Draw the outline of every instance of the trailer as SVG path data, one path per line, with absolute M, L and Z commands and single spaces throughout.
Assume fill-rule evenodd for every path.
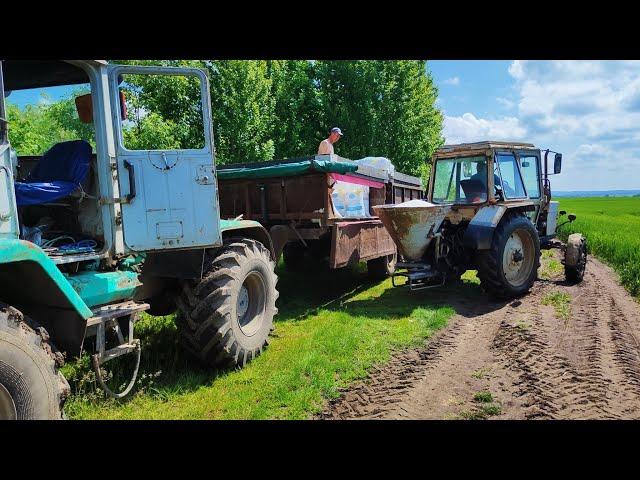
M 373 211 L 373 206 L 398 203 L 413 199 L 423 199 L 425 192 L 420 179 L 413 176 L 365 165 L 334 155 L 317 155 L 307 157 L 251 163 L 239 163 L 219 166 L 217 170 L 222 218 L 240 218 L 259 222 L 268 230 L 272 239 L 276 258 L 282 254 L 286 268 L 293 270 L 301 269 L 307 260 L 324 261 L 332 270 L 363 261 L 367 262 L 369 275 L 373 278 L 382 278 L 393 272 L 397 256 L 395 244 Z M 336 205 L 336 188 L 346 186 L 361 186 L 364 208 L 354 214 L 345 215 Z

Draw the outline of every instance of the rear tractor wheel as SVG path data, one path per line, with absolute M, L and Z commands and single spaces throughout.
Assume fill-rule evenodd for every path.
M 243 238 L 230 238 L 220 250 L 208 252 L 205 262 L 205 270 L 202 280 L 185 282 L 178 298 L 179 312 L 176 319 L 182 344 L 207 365 L 225 367 L 242 367 L 261 353 L 268 343 L 268 337 L 273 327 L 273 318 L 277 312 L 275 304 L 278 294 L 276 287 L 277 277 L 274 272 L 275 265 L 268 250 L 257 240 Z
M 576 233 L 569 235 L 565 251 L 565 257 L 564 261 L 565 269 L 565 274 L 566 280 L 570 283 L 580 283 L 583 279 L 586 267 L 587 259 L 587 243 L 585 238 L 579 233 Z
M 4 304 L 0 304 L 0 419 L 36 420 L 58 420 L 63 418 L 63 404 L 70 391 L 69 385 L 58 369 L 63 363 L 63 357 L 49 342 L 49 336 L 45 329 L 29 319 L 24 317 L 20 311 Z
M 540 244 L 537 232 L 529 218 L 519 213 L 511 214 L 507 213 L 495 229 L 491 246 L 489 250 L 480 253 L 478 265 L 478 276 L 485 291 L 494 298 L 507 299 L 521 295 L 529 291 L 536 278 L 540 260 Z

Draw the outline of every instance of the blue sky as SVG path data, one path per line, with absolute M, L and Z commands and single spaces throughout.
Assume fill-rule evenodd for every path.
M 447 144 L 488 139 L 527 141 L 541 148 L 549 148 L 563 153 L 563 173 L 552 178 L 552 189 L 568 190 L 640 189 L 640 87 L 640 61 L 429 61 L 427 64 L 439 89 L 438 104 L 445 116 L 444 133 Z

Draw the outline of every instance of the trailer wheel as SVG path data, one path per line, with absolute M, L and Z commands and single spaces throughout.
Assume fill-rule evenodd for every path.
M 587 243 L 585 238 L 579 233 L 575 233 L 570 235 L 569 235 L 565 251 L 565 274 L 566 280 L 570 283 L 580 283 L 583 279 L 586 267 L 587 259 Z
M 277 277 L 274 272 L 275 265 L 271 258 L 269 250 L 258 241 L 242 238 L 230 238 L 220 250 L 208 252 L 205 261 L 205 272 L 201 281 L 184 282 L 181 293 L 177 299 L 179 310 L 176 320 L 183 345 L 206 365 L 225 367 L 242 367 L 261 353 L 268 343 L 268 337 L 273 327 L 273 318 L 277 312 L 275 304 L 278 294 L 276 287 Z
M 479 254 L 478 273 L 483 289 L 493 297 L 503 299 L 511 298 L 526 293 L 532 286 L 536 278 L 540 260 L 540 242 L 535 228 L 528 217 L 520 213 L 514 213 L 504 217 L 495 229 L 490 249 Z
M 370 279 L 375 280 L 383 280 L 394 273 L 397 260 L 397 253 L 372 259 L 367 261 L 367 272 Z
M 19 310 L 4 304 L 0 304 L 0 419 L 37 420 L 63 419 L 63 406 L 70 390 L 69 384 L 58 369 L 64 363 L 63 356 L 49 342 L 49 336 L 45 329 L 29 319 L 24 317 Z

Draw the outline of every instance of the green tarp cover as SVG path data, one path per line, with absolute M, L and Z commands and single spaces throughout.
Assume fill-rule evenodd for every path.
M 298 162 L 277 164 L 258 167 L 220 168 L 217 172 L 218 179 L 222 180 L 227 179 L 243 179 L 266 178 L 293 176 L 313 172 L 338 173 L 343 174 L 356 171 L 358 167 L 357 163 L 347 162 L 340 162 L 324 160 L 306 160 Z

